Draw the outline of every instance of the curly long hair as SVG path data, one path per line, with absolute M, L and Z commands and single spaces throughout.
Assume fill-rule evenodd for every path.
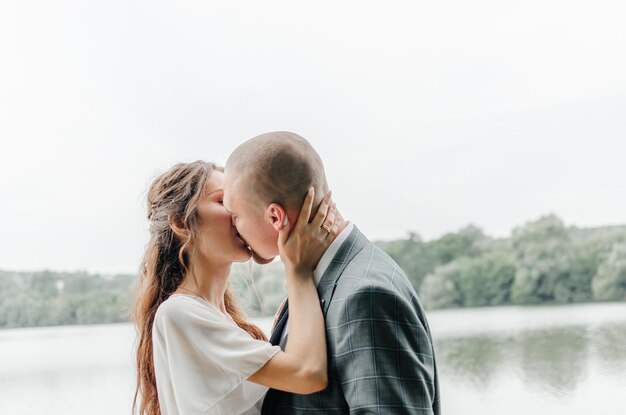
M 198 215 L 197 206 L 203 195 L 207 180 L 213 170 L 224 171 L 220 166 L 202 161 L 197 161 L 190 163 L 178 163 L 155 179 L 148 190 L 147 201 L 150 238 L 146 248 L 138 278 L 134 301 L 133 318 L 137 331 L 138 340 L 136 354 L 137 376 L 132 412 L 141 415 L 160 415 L 153 358 L 152 327 L 158 307 L 176 290 L 187 274 L 189 268 L 197 232 Z M 256 339 L 268 340 L 262 330 L 246 321 L 231 292 L 227 290 L 224 296 L 225 308 L 237 325 Z M 175 236 L 170 225 L 172 221 L 187 230 L 189 235 L 184 241 Z

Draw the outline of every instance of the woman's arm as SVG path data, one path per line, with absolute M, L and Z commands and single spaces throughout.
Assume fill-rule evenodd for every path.
M 324 320 L 313 276 L 313 272 L 319 260 L 337 234 L 337 228 L 334 224 L 335 210 L 328 194 L 324 198 L 313 220 L 308 223 L 314 197 L 313 188 L 306 197 L 296 225 L 290 235 L 288 223 L 280 232 L 278 241 L 282 259 L 285 265 L 289 303 L 289 335 L 285 352 L 278 353 L 253 375 L 248 380 L 276 389 L 294 393 L 307 394 L 325 389 L 328 381 L 327 368 L 327 353 Z M 330 233 L 321 227 L 324 223 L 333 224 Z

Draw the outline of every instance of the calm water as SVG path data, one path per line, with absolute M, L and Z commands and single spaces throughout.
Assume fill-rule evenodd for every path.
M 444 411 L 446 415 L 475 414 L 626 414 L 626 404 L 623 396 L 626 389 L 626 304 L 604 304 L 555 307 L 470 309 L 430 312 L 429 318 L 436 344 L 440 369 Z M 133 359 L 134 329 L 128 324 L 0 330 L 0 414 L 91 414 L 96 415 L 129 414 L 134 384 Z M 266 330 L 270 323 L 270 319 L 263 319 L 258 322 Z

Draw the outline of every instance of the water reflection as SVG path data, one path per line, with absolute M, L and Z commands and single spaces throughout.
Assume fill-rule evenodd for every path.
M 626 323 L 612 323 L 591 328 L 585 325 L 572 326 L 542 330 L 530 330 L 515 332 L 499 332 L 470 336 L 444 338 L 436 341 L 437 353 L 442 378 L 450 378 L 477 391 L 483 391 L 499 380 L 514 377 L 520 379 L 525 388 L 537 393 L 563 397 L 575 394 L 578 388 L 584 385 L 589 375 L 589 367 L 596 367 L 626 383 Z
M 449 415 L 471 414 L 496 415 L 517 415 L 548 414 L 553 415 L 626 414 L 626 407 L 622 397 L 626 384 L 626 304 L 597 304 L 554 307 L 510 307 L 450 310 L 428 313 L 437 349 L 444 414 Z M 130 413 L 135 376 L 133 356 L 135 333 L 131 325 L 118 324 L 99 326 L 75 326 L 8 330 L 0 331 L 0 414 L 30 414 L 101 415 Z M 269 318 L 255 321 L 267 330 L 273 321 Z
M 435 342 L 437 354 L 437 359 L 442 377 L 447 376 L 454 377 L 457 382 L 464 382 L 481 389 L 490 384 L 501 370 L 502 365 L 505 360 L 506 347 L 504 347 L 500 338 L 485 335 L 468 337 L 451 338 Z
M 626 323 L 619 324 L 614 323 L 600 326 L 593 330 L 593 337 L 596 339 L 593 345 L 594 357 L 597 362 L 599 370 L 608 375 L 623 379 L 626 379 Z
M 516 343 L 519 348 L 519 364 L 523 374 L 522 378 L 527 387 L 540 393 L 547 393 L 551 395 L 563 395 L 573 393 L 577 387 L 587 376 L 587 366 L 589 362 L 589 344 L 591 340 L 586 336 L 586 327 L 570 327 L 545 331 L 522 333 Z

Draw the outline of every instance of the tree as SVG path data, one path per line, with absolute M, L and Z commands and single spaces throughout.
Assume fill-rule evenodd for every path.
M 439 239 L 429 243 L 429 249 L 438 264 L 447 264 L 458 258 L 465 257 L 475 257 L 480 255 L 483 251 L 483 246 L 487 238 L 480 229 L 472 225 L 468 225 L 457 233 L 449 233 L 443 236 Z
M 622 301 L 626 300 L 626 243 L 615 245 L 605 261 L 599 266 L 598 271 L 593 280 L 592 287 L 594 299 L 603 301 L 610 300 Z
M 511 301 L 517 304 L 536 304 L 557 301 L 564 302 L 566 296 L 562 293 L 568 291 L 570 274 L 570 255 L 571 247 L 570 234 L 560 219 L 554 215 L 549 215 L 540 218 L 536 221 L 528 223 L 523 227 L 514 230 L 511 242 L 516 268 L 515 279 L 511 291 Z M 556 292 L 559 297 L 554 297 Z
M 433 271 L 437 263 L 436 259 L 432 256 L 427 246 L 416 233 L 410 233 L 408 238 L 387 242 L 379 242 L 378 245 L 402 268 L 410 282 L 416 290 L 421 284 L 427 274 Z
M 444 308 L 457 307 L 461 305 L 461 295 L 458 288 L 459 275 L 460 271 L 459 264 L 455 262 L 437 268 L 434 273 L 428 275 L 424 280 L 419 291 L 421 299 L 425 307 L 433 309 Z
M 467 307 L 507 304 L 509 301 L 510 289 L 515 277 L 515 268 L 509 256 L 500 252 L 494 252 L 485 254 L 477 258 L 467 258 L 459 261 L 458 289 L 459 289 L 462 304 Z
M 583 302 L 592 300 L 592 280 L 597 271 L 601 259 L 599 253 L 587 244 L 580 244 L 573 248 L 570 258 L 570 270 L 569 283 L 566 287 L 562 284 L 555 288 L 555 299 L 559 302 Z

